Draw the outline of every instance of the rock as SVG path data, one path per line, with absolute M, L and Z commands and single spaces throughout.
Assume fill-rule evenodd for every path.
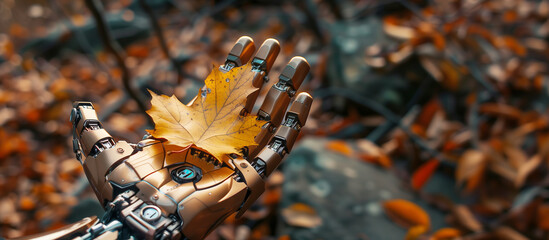
M 314 228 L 303 228 L 291 226 L 281 221 L 277 230 L 277 236 L 289 235 L 291 239 L 336 239 L 340 240 L 353 239 L 363 239 L 365 235 L 369 239 L 403 239 L 407 230 L 398 226 L 385 215 L 381 203 L 386 200 L 398 198 L 407 199 L 419 205 L 430 215 L 433 230 L 445 227 L 443 214 L 421 200 L 414 197 L 411 191 L 404 188 L 402 183 L 391 171 L 331 152 L 327 151 L 323 148 L 328 140 L 311 138 L 303 140 L 300 144 L 285 161 L 283 168 L 286 180 L 283 186 L 283 191 L 280 209 L 284 209 L 296 203 L 302 203 L 312 207 L 322 219 L 322 224 Z

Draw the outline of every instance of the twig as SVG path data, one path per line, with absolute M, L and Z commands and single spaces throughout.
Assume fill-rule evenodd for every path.
M 416 105 L 424 96 L 432 82 L 432 80 L 424 80 L 421 84 L 412 97 L 406 105 L 405 109 L 405 115 L 409 114 L 413 110 Z M 387 133 L 397 126 L 394 122 L 389 121 L 378 127 L 367 136 L 367 139 L 373 142 L 376 142 Z
M 316 37 L 323 43 L 327 41 L 325 36 L 322 30 L 321 29 L 321 25 L 320 21 L 315 15 L 309 7 L 315 4 L 310 4 L 309 5 L 310 1 L 297 1 L 297 5 L 300 10 L 305 14 L 306 18 L 306 20 L 309 24 Z
M 183 73 L 179 63 L 176 59 L 171 56 L 163 31 L 159 23 L 156 15 L 152 9 L 146 2 L 146 0 L 138 0 L 141 7 L 149 17 L 149 20 L 152 26 L 160 44 L 162 50 L 166 58 L 168 58 L 177 72 L 177 85 L 181 84 L 183 80 Z
M 235 6 L 245 1 L 241 0 L 226 0 L 224 1 L 216 2 L 214 6 L 203 9 L 197 14 L 193 17 L 191 22 L 193 26 L 194 25 L 199 21 L 201 21 L 204 17 L 209 16 L 214 16 L 222 12 L 228 8 L 232 6 Z
M 140 110 L 147 116 L 144 97 L 137 91 L 133 88 L 130 82 L 131 78 L 129 70 L 126 65 L 124 61 L 123 53 L 122 49 L 118 43 L 114 40 L 110 31 L 107 25 L 102 4 L 99 0 L 85 0 L 86 5 L 92 13 L 96 23 L 102 42 L 105 47 L 115 58 L 118 66 L 122 72 L 122 79 L 124 87 L 129 96 L 136 101 Z M 147 118 L 150 124 L 152 125 L 150 118 Z
M 54 12 L 58 13 L 66 18 L 65 24 L 67 27 L 67 29 L 73 33 L 76 39 L 82 50 L 88 58 L 92 64 L 93 64 L 98 68 L 104 71 L 104 72 L 108 72 L 106 67 L 97 60 L 93 53 L 93 49 L 89 42 L 85 37 L 80 29 L 76 26 L 75 26 L 67 13 L 59 3 L 57 0 L 49 0 L 51 6 Z M 108 75 L 109 82 L 115 86 L 118 84 L 112 79 L 110 75 Z
M 334 15 L 334 17 L 338 20 L 343 20 L 344 18 L 342 11 L 339 5 L 338 1 L 334 0 L 326 0 L 327 3 L 330 7 L 330 9 Z

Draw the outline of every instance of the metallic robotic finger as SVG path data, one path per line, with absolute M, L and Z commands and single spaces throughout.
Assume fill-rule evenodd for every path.
M 73 127 L 73 149 L 78 160 L 82 164 L 89 181 L 99 200 L 106 210 L 105 216 L 85 231 L 80 227 L 73 231 L 65 229 L 65 237 L 71 236 L 82 239 L 203 239 L 228 217 L 235 213 L 240 217 L 264 191 L 264 180 L 278 167 L 285 155 L 291 151 L 300 130 L 306 121 L 313 98 L 307 93 L 295 94 L 310 69 L 305 58 L 295 57 L 288 64 L 281 73 L 278 81 L 269 91 L 257 114 L 258 118 L 268 122 L 261 133 L 256 137 L 257 147 L 248 151 L 243 157 L 231 156 L 228 164 L 217 161 L 208 153 L 192 147 L 180 153 L 160 140 L 146 136 L 141 142 L 133 144 L 122 141 L 116 142 L 103 127 L 97 116 L 93 105 L 89 102 L 75 102 L 70 117 Z M 266 40 L 252 58 L 255 48 L 253 40 L 248 37 L 241 37 L 235 44 L 221 69 L 227 71 L 251 60 L 255 77 L 253 85 L 260 88 L 268 80 L 267 76 L 280 50 L 279 43 L 273 39 Z M 258 97 L 256 93 L 248 97 L 246 105 L 241 114 L 251 114 Z M 91 220 L 87 219 L 86 226 L 90 225 Z

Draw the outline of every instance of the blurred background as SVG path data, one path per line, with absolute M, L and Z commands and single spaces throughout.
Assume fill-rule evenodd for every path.
M 314 105 L 296 147 L 277 172 L 269 178 L 266 193 L 241 219 L 230 218 L 207 239 L 547 239 L 549 235 L 549 179 L 547 175 L 549 160 L 549 74 L 548 70 L 549 0 L 314 0 L 292 1 L 266 0 L 185 1 L 181 0 L 1 0 L 0 5 L 0 237 L 13 238 L 59 228 L 87 216 L 101 215 L 102 211 L 73 152 L 69 116 L 73 100 L 92 101 L 105 127 L 117 140 L 136 142 L 153 126 L 142 110 L 150 108 L 148 89 L 187 101 L 195 96 L 214 64 L 222 64 L 233 43 L 242 35 L 252 36 L 257 47 L 267 38 L 276 38 L 283 47 L 270 75 L 276 81 L 279 72 L 294 54 L 305 57 L 313 68 L 301 88 L 315 96 Z M 86 2 L 102 6 L 94 17 Z M 109 33 L 111 41 L 104 42 L 100 33 Z M 96 25 L 97 16 L 106 24 Z

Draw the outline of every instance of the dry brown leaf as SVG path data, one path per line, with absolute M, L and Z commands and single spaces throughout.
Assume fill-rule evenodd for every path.
M 367 140 L 361 139 L 357 141 L 357 146 L 359 150 L 358 154 L 358 158 L 359 158 L 365 161 L 377 164 L 383 167 L 388 168 L 392 167 L 392 162 L 390 158 L 385 153 L 383 149 L 382 149 L 374 143 Z
M 459 238 L 461 236 L 461 232 L 458 230 L 454 228 L 443 228 L 438 230 L 431 236 L 430 240 L 447 240 Z
M 516 187 L 521 187 L 524 183 L 529 175 L 531 173 L 540 165 L 542 161 L 542 158 L 539 154 L 534 156 L 519 167 L 517 173 L 516 177 L 515 182 L 514 181 Z
M 460 184 L 467 180 L 469 181 L 466 187 L 468 191 L 472 190 L 480 183 L 486 164 L 487 157 L 483 152 L 476 150 L 467 150 L 461 157 L 458 162 L 458 166 L 456 170 L 456 180 L 458 184 Z
M 526 153 L 521 149 L 513 146 L 507 146 L 503 148 L 503 150 L 505 154 L 508 158 L 510 163 L 515 169 L 519 169 L 523 164 L 527 162 L 528 157 L 527 159 Z
M 509 227 L 505 226 L 500 226 L 502 227 L 498 227 L 494 232 L 494 234 L 497 239 L 508 240 L 527 240 L 530 238 L 525 237 L 525 236 L 513 229 Z
M 402 226 L 407 228 L 417 226 L 423 226 L 428 230 L 430 226 L 430 219 L 428 214 L 420 207 L 414 203 L 407 200 L 401 199 L 396 199 L 384 202 L 383 205 L 386 214 L 396 223 Z
M 419 56 L 420 62 L 423 67 L 436 81 L 442 82 L 443 74 L 437 65 L 435 60 L 431 58 L 424 56 Z
M 282 215 L 285 221 L 290 225 L 299 227 L 312 228 L 322 225 L 322 219 L 317 215 L 316 210 L 309 206 L 303 203 L 296 203 L 282 210 Z
M 412 56 L 414 50 L 412 46 L 408 44 L 403 44 L 399 49 L 399 50 L 388 54 L 387 58 L 389 61 L 390 62 L 394 64 L 399 64 L 403 62 L 405 60 Z
M 384 32 L 388 35 L 395 38 L 403 40 L 408 40 L 416 36 L 416 31 L 412 28 L 404 26 L 401 26 L 397 25 L 397 20 L 389 16 L 389 17 L 384 18 L 383 29 Z
M 520 110 L 512 106 L 507 105 L 500 103 L 485 103 L 479 106 L 479 112 L 482 113 L 499 116 L 511 118 L 518 119 L 521 117 L 522 113 Z
M 453 210 L 454 215 L 459 223 L 464 227 L 471 231 L 475 232 L 479 232 L 482 231 L 483 227 L 482 226 L 467 207 L 463 205 L 456 205 Z
M 258 90 L 252 86 L 253 74 L 250 63 L 241 67 L 235 68 L 225 74 L 215 66 L 205 82 L 205 86 L 200 91 L 194 103 L 189 106 L 182 104 L 174 95 L 170 97 L 157 95 L 151 92 L 152 98 L 151 102 L 152 106 L 147 112 L 155 122 L 155 130 L 149 131 L 154 137 L 167 139 L 169 144 L 180 146 L 184 148 L 194 145 L 210 153 L 219 160 L 223 160 L 226 154 L 238 154 L 243 147 L 256 145 L 254 138 L 259 133 L 264 122 L 258 120 L 253 115 L 241 116 L 240 112 L 244 107 L 247 96 Z

